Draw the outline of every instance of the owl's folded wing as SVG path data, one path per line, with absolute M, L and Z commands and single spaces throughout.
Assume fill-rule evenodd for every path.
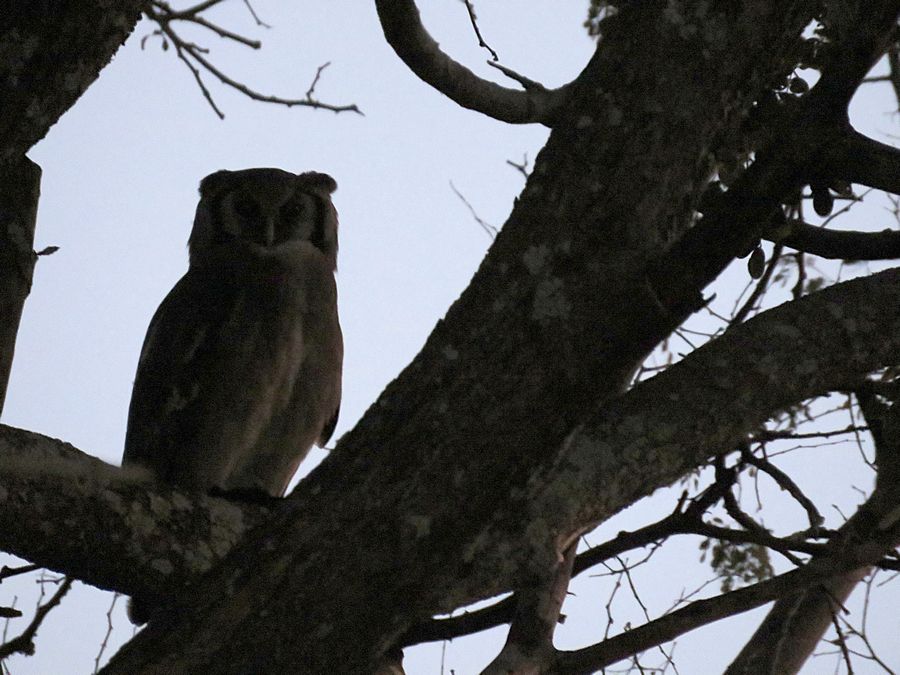
M 279 294 L 258 293 L 258 286 L 238 277 L 192 270 L 183 277 L 164 300 L 151 321 L 139 361 L 129 413 L 123 463 L 148 467 L 158 480 L 202 490 L 221 484 L 236 461 L 252 447 L 278 406 L 283 406 L 302 358 L 303 342 L 300 312 L 290 311 Z

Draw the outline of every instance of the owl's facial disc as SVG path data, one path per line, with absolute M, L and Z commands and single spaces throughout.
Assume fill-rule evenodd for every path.
M 256 195 L 240 191 L 232 194 L 227 197 L 236 226 L 234 235 L 264 247 L 272 247 L 291 241 L 309 241 L 321 249 L 324 244 L 324 233 L 316 198 L 306 193 L 291 191 L 290 193 L 274 195 Z

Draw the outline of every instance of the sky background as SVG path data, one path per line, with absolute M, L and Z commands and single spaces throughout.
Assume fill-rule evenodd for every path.
M 340 185 L 333 198 L 340 215 L 339 304 L 345 339 L 344 398 L 335 438 L 350 429 L 383 388 L 413 358 L 438 319 L 465 288 L 491 242 L 450 187 L 451 181 L 486 221 L 500 228 L 524 179 L 507 161 L 532 160 L 548 135 L 544 127 L 505 125 L 456 105 L 411 75 L 383 39 L 372 2 L 293 3 L 255 0 L 254 7 L 271 29 L 257 28 L 241 2 L 231 0 L 207 16 L 264 44 L 259 52 L 186 29 L 183 35 L 213 49 L 211 58 L 230 75 L 263 93 L 302 98 L 319 65 L 330 61 L 315 91 L 320 99 L 334 104 L 357 103 L 365 116 L 253 103 L 205 78 L 226 119 L 221 122 L 205 102 L 188 70 L 152 37 L 142 51 L 139 40 L 154 28 L 144 21 L 94 85 L 29 154 L 44 170 L 35 249 L 59 245 L 58 253 L 40 259 L 22 323 L 3 422 L 65 440 L 109 462 L 119 464 L 133 376 L 146 327 L 156 307 L 187 267 L 186 247 L 201 178 L 215 170 L 264 166 L 329 172 Z M 482 33 L 506 65 L 553 88 L 577 76 L 595 47 L 582 26 L 587 0 L 482 2 L 477 5 Z M 90 673 L 106 630 L 111 594 L 78 584 L 40 630 L 36 656 L 9 659 L 12 674 Z M 827 509 L 833 504 L 849 515 L 873 482 L 854 447 L 845 444 L 822 446 L 785 456 L 783 468 L 799 471 L 799 483 Z M 711 576 L 708 564 L 700 564 L 696 538 L 669 545 L 632 575 L 642 600 L 654 617 Z M 682 638 L 675 648 L 675 663 L 682 674 L 720 672 L 749 636 L 762 614 L 758 611 Z M 497 629 L 477 637 L 407 650 L 405 665 L 409 674 L 476 673 L 496 655 L 506 633 Z M 556 644 L 567 649 L 597 641 L 608 627 L 605 606 L 616 586 L 615 577 L 594 577 L 574 586 Z M 458 0 L 420 2 L 424 21 L 443 48 L 483 76 L 512 85 L 484 64 L 489 55 L 477 46 L 464 5 Z M 884 588 L 870 611 L 870 635 L 882 659 L 896 667 L 900 662 L 897 582 Z M 678 485 L 636 505 L 586 538 L 595 544 L 668 514 L 682 488 Z M 871 85 L 853 108 L 857 126 L 885 141 L 898 130 L 887 85 Z M 31 577 L 3 583 L 0 604 L 15 602 L 27 615 L 9 624 L 7 638 L 16 635 L 30 618 L 38 588 Z M 763 486 L 768 522 L 784 522 L 782 533 L 802 527 L 801 514 L 773 489 Z M 612 633 L 643 621 L 642 611 L 624 587 L 616 592 Z M 726 312 L 748 277 L 739 261 L 715 289 Z M 113 630 L 104 659 L 133 634 L 121 599 L 112 614 Z M 891 226 L 891 218 L 877 202 L 852 226 L 876 230 Z M 811 660 L 803 673 L 834 672 L 835 658 L 831 656 Z M 857 673 L 881 672 L 869 662 L 857 662 Z M 300 470 L 307 473 L 323 454 L 316 451 Z M 641 662 L 657 666 L 665 660 L 657 651 Z M 689 351 L 687 343 L 672 340 L 673 351 Z M 842 279 L 866 269 L 840 270 Z M 861 603 L 855 600 L 850 609 L 861 615 Z

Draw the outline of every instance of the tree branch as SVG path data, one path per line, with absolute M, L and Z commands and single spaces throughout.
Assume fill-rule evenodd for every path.
M 886 229 L 880 232 L 839 231 L 817 226 L 798 220 L 791 220 L 788 224 L 789 231 L 785 234 L 775 228 L 765 235 L 767 240 L 779 243 L 794 249 L 828 259 L 857 260 L 880 260 L 900 258 L 900 231 Z
M 145 0 L 124 0 L 113 5 L 102 0 L 88 0 L 84 2 L 55 4 L 52 11 L 47 10 L 44 3 L 9 3 L 4 6 L 0 37 L 6 56 L 0 60 L 0 100 L 4 109 L 0 119 L 0 167 L 11 161 L 15 162 L 33 146 L 96 79 L 99 73 L 138 23 Z
M 376 6 L 386 40 L 412 72 L 425 82 L 465 108 L 477 111 L 501 121 L 518 124 L 538 122 L 553 127 L 556 116 L 568 97 L 568 85 L 551 91 L 536 83 L 522 91 L 506 88 L 479 77 L 443 52 L 424 27 L 414 0 L 376 0 Z
M 873 515 L 890 513 L 884 510 L 890 504 L 879 496 L 877 503 L 871 499 L 840 529 L 831 549 L 833 554 L 817 557 L 805 566 L 764 581 L 708 599 L 697 601 L 658 619 L 587 648 L 570 652 L 558 652 L 553 667 L 543 672 L 571 675 L 591 673 L 633 654 L 670 641 L 687 632 L 721 619 L 753 609 L 773 600 L 787 596 L 781 603 L 795 604 L 806 592 L 796 593 L 798 588 L 807 588 L 841 579 L 850 569 L 855 576 L 900 544 L 900 528 L 895 517 L 888 527 L 873 528 Z M 795 671 L 783 667 L 767 668 L 763 662 L 755 662 L 746 669 L 732 665 L 727 672 L 731 675 L 742 673 L 786 673 Z M 757 646 L 767 654 L 772 654 L 772 635 L 767 633 Z M 869 543 L 865 547 L 856 548 L 861 538 Z M 875 513 L 870 509 L 876 503 Z
M 199 25 L 221 37 L 233 40 L 255 49 L 260 47 L 260 43 L 225 29 L 203 18 L 199 13 L 217 2 L 202 3 L 187 10 L 175 11 L 165 2 L 154 0 L 145 10 L 146 16 L 160 27 L 151 34 L 161 36 L 172 43 L 178 57 L 190 71 L 207 102 L 220 119 L 224 119 L 224 114 L 215 102 L 201 75 L 200 68 L 212 75 L 223 84 L 258 102 L 271 103 L 288 107 L 299 106 L 328 110 L 336 113 L 345 112 L 362 113 L 356 104 L 337 105 L 323 102 L 313 97 L 315 87 L 325 66 L 319 67 L 311 85 L 302 99 L 291 99 L 278 96 L 263 94 L 226 74 L 204 55 L 210 51 L 183 39 L 172 27 L 172 21 L 185 21 Z
M 848 128 L 826 142 L 821 165 L 816 172 L 827 178 L 837 178 L 864 185 L 896 194 L 900 194 L 900 149 L 879 142 Z
M 778 601 L 726 672 L 730 675 L 737 675 L 766 672 L 795 673 L 800 669 L 833 622 L 835 616 L 856 586 L 884 556 L 891 554 L 900 543 L 900 512 L 897 507 L 900 502 L 900 405 L 885 406 L 863 388 L 858 395 L 863 414 L 873 431 L 879 472 L 874 493 L 828 544 L 825 552 L 814 557 L 809 564 L 810 569 L 824 561 L 846 559 L 856 560 L 859 564 L 803 592 Z
M 38 607 L 32 620 L 25 630 L 18 636 L 0 646 L 0 660 L 17 653 L 32 655 L 34 651 L 34 639 L 39 628 L 48 614 L 58 605 L 71 588 L 74 579 L 66 578 L 48 601 Z
M 830 287 L 763 313 L 708 343 L 659 375 L 640 384 L 584 422 L 568 438 L 553 464 L 532 477 L 533 488 L 517 507 L 546 522 L 548 512 L 560 517 L 559 533 L 574 532 L 602 520 L 627 504 L 674 480 L 724 448 L 739 447 L 748 432 L 760 428 L 770 415 L 795 403 L 832 391 L 854 389 L 871 370 L 900 362 L 900 302 L 900 268 Z M 641 482 L 629 478 L 634 466 L 643 466 Z M 595 488 L 612 483 L 618 486 L 614 496 Z M 675 406 L 660 406 L 659 401 L 672 401 Z
M 136 473 L 124 471 L 84 454 L 64 442 L 0 424 L 0 549 L 102 588 L 164 601 L 177 588 L 207 570 L 224 556 L 245 533 L 268 516 L 270 511 L 254 505 L 239 505 L 220 499 L 185 494 L 143 480 Z M 80 537 L 73 534 L 72 523 L 78 522 Z

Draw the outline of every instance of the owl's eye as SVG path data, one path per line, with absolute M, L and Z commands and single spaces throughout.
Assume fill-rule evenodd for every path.
M 235 198 L 233 202 L 233 207 L 235 211 L 241 218 L 248 219 L 254 219 L 259 216 L 260 210 L 258 202 L 250 196 L 242 195 Z
M 284 204 L 280 209 L 280 217 L 283 223 L 288 224 L 293 224 L 300 220 L 304 213 L 305 209 L 305 205 L 301 200 L 293 199 Z

